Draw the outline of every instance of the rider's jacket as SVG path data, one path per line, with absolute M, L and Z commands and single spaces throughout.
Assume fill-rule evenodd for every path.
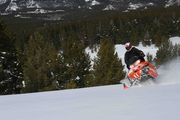
M 140 50 L 134 47 L 133 46 L 130 50 L 126 51 L 125 56 L 124 60 L 125 58 L 125 62 L 126 64 L 128 69 L 130 69 L 130 65 L 133 64 L 131 62 L 131 58 L 136 57 L 134 56 L 139 57 L 137 58 L 143 61 L 145 61 L 144 58 L 145 54 Z

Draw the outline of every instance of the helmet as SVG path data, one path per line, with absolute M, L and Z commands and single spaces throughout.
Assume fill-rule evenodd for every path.
M 126 50 L 130 50 L 132 47 L 131 43 L 129 42 L 128 41 L 125 45 Z

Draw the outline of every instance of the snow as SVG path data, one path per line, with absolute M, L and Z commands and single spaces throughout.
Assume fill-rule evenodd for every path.
M 28 9 L 29 8 L 41 8 L 38 4 L 38 3 L 33 0 L 30 0 L 26 3 Z
M 161 84 L 175 84 L 179 83 L 180 84 L 179 74 L 180 68 L 180 58 L 179 58 L 175 60 L 173 60 L 169 62 L 164 65 L 160 66 L 159 70 L 158 68 L 158 72 L 160 76 L 158 83 L 159 82 Z
M 107 5 L 109 6 L 105 6 L 107 7 L 102 10 L 114 10 L 116 9 L 112 6 L 114 5 Z
M 153 3 L 149 2 L 151 3 L 149 3 L 146 5 L 152 6 L 155 4 Z
M 16 0 L 12 0 L 6 9 L 6 11 L 16 11 L 18 8 L 19 10 L 19 8 L 16 3 Z
M 179 45 L 180 43 L 180 37 L 176 36 L 177 37 L 172 37 L 168 40 L 170 40 L 170 43 L 171 41 L 173 45 L 177 45 L 175 44 Z
M 26 13 L 33 13 L 37 14 L 50 13 L 54 11 L 52 11 L 41 9 L 37 9 L 34 11 L 30 11 Z
M 130 2 L 129 5 L 128 10 L 135 10 L 139 8 L 144 7 L 144 9 L 147 9 L 147 6 L 153 6 L 155 4 L 151 2 L 146 4 L 140 3 L 134 4 Z
M 85 2 L 91 2 L 91 6 L 98 5 L 101 3 L 95 0 L 85 0 Z
M 177 4 L 179 7 L 180 3 L 180 0 L 169 0 L 169 2 L 168 0 L 165 6 L 165 7 L 169 7 L 175 4 Z
M 0 5 L 6 3 L 6 0 L 0 0 Z
M 1 119 L 4 120 L 53 120 L 59 119 L 62 120 L 118 120 L 122 119 L 127 120 L 152 120 L 156 119 L 161 120 L 179 120 L 180 118 L 179 114 L 180 108 L 180 93 L 179 95 L 180 87 L 179 83 L 174 85 L 165 85 L 140 87 L 132 88 L 127 90 L 123 90 L 121 85 L 117 85 L 97 87 L 88 88 L 71 90 L 66 90 L 50 92 L 46 92 L 20 95 L 0 96 L 0 107 Z
M 141 7 L 143 7 L 143 4 L 140 3 L 136 4 L 129 3 L 129 8 L 127 9 L 131 10 L 135 10 Z
M 159 77 L 156 84 L 150 86 L 134 87 L 124 90 L 121 84 L 105 86 L 66 90 L 46 92 L 33 93 L 29 94 L 13 95 L 0 96 L 0 111 L 2 120 L 180 120 L 180 115 L 179 117 L 180 109 L 180 93 L 179 95 L 180 87 L 179 73 L 180 69 L 180 57 L 162 66 L 158 69 Z M 144 47 L 140 45 L 136 46 L 142 49 L 147 52 L 156 52 L 156 47 L 154 46 Z M 117 54 L 122 55 L 125 51 L 122 45 L 119 45 L 115 47 L 120 53 Z M 171 38 L 172 41 L 177 39 L 175 38 Z
M 5 54 L 4 55 L 8 53 L 6 52 L 1 52 L 1 54 Z
M 95 64 L 94 63 L 94 61 L 93 61 L 97 56 L 97 51 L 91 50 L 88 46 L 85 50 L 86 53 L 90 55 L 91 65 Z
M 101 4 L 98 2 L 99 1 L 94 0 L 92 2 L 92 6 L 97 5 Z

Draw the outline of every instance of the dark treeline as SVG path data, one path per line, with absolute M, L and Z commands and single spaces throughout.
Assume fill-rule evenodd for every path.
M 173 7 L 171 8 L 155 8 L 147 10 L 140 10 L 128 12 L 109 11 L 93 12 L 88 12 L 87 16 L 83 11 L 82 16 L 72 20 L 56 21 L 48 21 L 36 19 L 24 19 L 8 17 L 3 17 L 4 21 L 6 21 L 8 28 L 13 31 L 17 38 L 16 43 L 17 47 L 21 46 L 28 40 L 30 35 L 36 30 L 41 28 L 41 30 L 47 37 L 52 38 L 56 43 L 61 42 L 64 37 L 74 34 L 78 36 L 84 43 L 86 45 L 92 45 L 99 42 L 101 37 L 108 37 L 115 43 L 123 43 L 126 41 L 131 41 L 136 44 L 141 40 L 144 41 L 144 44 L 149 44 L 148 40 L 152 40 L 152 43 L 155 43 L 158 47 L 162 42 L 161 38 L 169 38 L 169 36 L 179 35 L 180 24 L 179 20 L 180 20 L 180 7 Z M 78 12 L 79 16 L 81 16 L 81 12 Z
M 127 13 L 118 12 L 114 11 L 110 11 L 98 12 L 93 14 L 88 17 L 72 21 L 64 21 L 54 25 L 50 25 L 44 26 L 42 30 L 44 34 L 48 35 L 48 37 L 52 37 L 57 40 L 61 42 L 61 40 L 65 38 L 67 36 L 74 34 L 76 34 L 79 38 L 85 45 L 90 46 L 100 42 L 100 39 L 104 37 L 109 37 L 110 40 L 114 43 L 123 43 L 127 41 L 131 41 L 135 44 L 139 43 L 140 39 L 145 44 L 155 43 L 158 47 L 163 41 L 164 43 L 164 38 L 169 38 L 170 36 L 179 35 L 180 33 L 180 21 L 179 23 L 180 17 L 180 9 L 178 8 L 168 8 L 170 9 L 158 8 L 160 9 L 155 9 L 143 11 L 135 11 Z M 56 36 L 58 32 L 59 36 Z
M 114 44 L 122 44 L 129 41 L 136 45 L 141 42 L 145 45 L 155 44 L 159 48 L 155 62 L 159 65 L 167 61 L 168 56 L 175 57 L 179 56 L 180 50 L 179 46 L 173 46 L 169 43 L 168 38 L 176 35 L 180 35 L 180 8 L 172 7 L 174 8 L 160 8 L 148 10 L 141 10 L 129 12 L 108 11 L 96 12 L 90 14 L 85 17 L 72 20 L 60 21 L 48 21 L 29 19 L 25 20 L 12 18 L 8 16 L 1 18 L 4 20 L 0 22 L 0 94 L 11 94 L 61 89 L 78 88 L 101 85 L 117 84 L 122 79 L 125 77 L 124 67 L 115 52 Z M 94 49 L 98 47 L 99 51 L 93 65 L 92 65 L 89 54 L 84 51 L 88 47 Z M 151 55 L 148 55 L 148 59 L 153 61 Z

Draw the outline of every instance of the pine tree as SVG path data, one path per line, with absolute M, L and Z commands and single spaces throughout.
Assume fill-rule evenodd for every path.
M 172 59 L 174 54 L 173 51 L 173 47 L 172 42 L 171 44 L 169 40 L 168 42 L 164 42 L 159 48 L 156 54 L 156 64 L 159 65 L 163 64 L 163 63 L 167 62 Z
M 95 60 L 94 69 L 94 73 L 95 79 L 94 84 L 97 85 L 102 85 L 115 84 L 119 83 L 119 81 L 125 77 L 125 72 L 123 70 L 124 67 L 121 62 L 121 59 L 119 59 L 117 53 L 115 53 L 115 49 L 113 43 L 106 39 L 101 41 L 100 48 L 98 52 L 97 57 Z
M 18 59 L 16 50 L 14 44 L 14 38 L 12 37 L 11 36 L 4 25 L 0 21 L 0 94 L 13 94 L 20 93 L 22 86 L 22 82 L 21 67 Z
M 63 41 L 62 55 L 63 63 L 65 66 L 61 67 L 63 68 L 63 74 L 61 71 L 61 77 L 59 77 L 59 84 L 60 84 L 64 83 L 64 87 L 67 88 L 69 88 L 69 83 L 71 87 L 70 88 L 74 87 L 77 88 L 85 87 L 86 85 L 86 78 L 87 78 L 89 74 L 90 64 L 90 60 L 89 55 L 85 53 L 84 45 L 79 41 L 77 37 L 70 37 L 65 41 Z M 74 84 L 75 82 L 75 85 L 71 85 Z
M 147 56 L 147 61 L 152 62 L 153 62 L 153 56 L 149 53 L 145 56 Z
M 43 36 L 37 32 L 35 32 L 30 38 L 27 45 L 26 44 L 25 53 L 25 57 L 26 59 L 24 63 L 23 69 L 25 84 L 24 92 L 34 92 L 47 90 L 54 89 L 53 87 L 52 89 L 53 77 L 53 72 L 55 68 L 56 59 L 57 53 L 55 49 L 52 44 L 45 41 L 44 40 Z

